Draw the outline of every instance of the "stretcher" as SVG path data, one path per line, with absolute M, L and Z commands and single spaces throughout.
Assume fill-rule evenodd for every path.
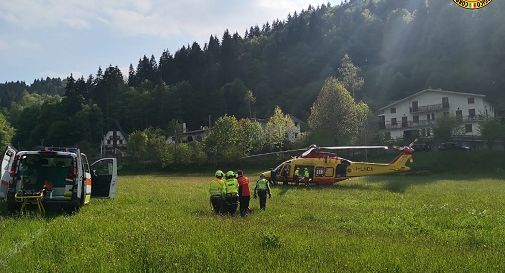
M 18 201 L 22 202 L 20 209 L 20 213 L 23 214 L 29 204 L 33 204 L 37 205 L 38 210 L 40 214 L 44 215 L 45 213 L 45 209 L 42 202 L 44 198 L 45 193 L 45 189 L 42 191 L 30 194 L 18 193 L 15 194 L 15 199 Z

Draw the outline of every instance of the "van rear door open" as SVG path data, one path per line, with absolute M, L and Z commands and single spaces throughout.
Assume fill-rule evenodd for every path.
M 10 174 L 10 170 L 14 160 L 14 158 L 17 152 L 17 150 L 10 146 L 7 146 L 4 155 L 2 162 L 1 169 L 0 191 L 0 199 L 2 199 L 6 198 L 8 189 L 9 188 L 9 184 L 11 180 Z
M 91 196 L 94 197 L 110 198 L 114 198 L 116 191 L 117 169 L 117 158 L 105 158 L 97 161 L 91 164 L 92 188 Z

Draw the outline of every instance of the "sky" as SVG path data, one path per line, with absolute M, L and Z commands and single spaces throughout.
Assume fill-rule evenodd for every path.
M 202 46 L 212 34 L 221 37 L 225 29 L 229 29 L 232 33 L 236 31 L 242 36 L 250 26 L 261 25 L 276 19 L 285 19 L 289 13 L 305 9 L 310 5 L 316 6 L 325 3 L 338 4 L 342 0 L 178 0 L 38 0 L 0 0 L 0 82 L 11 81 L 24 81 L 30 85 L 35 78 L 56 77 L 64 78 L 72 74 L 76 77 L 85 76 L 96 73 L 98 67 L 117 66 L 126 72 L 130 63 L 136 64 L 141 56 L 154 54 L 157 60 L 162 51 L 167 49 L 173 54 L 178 48 L 196 41 Z

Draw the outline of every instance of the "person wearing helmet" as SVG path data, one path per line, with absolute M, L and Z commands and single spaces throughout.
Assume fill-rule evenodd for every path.
M 226 189 L 225 200 L 226 212 L 233 216 L 236 212 L 238 204 L 238 190 L 239 188 L 235 173 L 232 171 L 228 171 L 225 176 L 226 177 L 225 184 L 225 191 Z
M 296 167 L 295 170 L 294 175 L 294 179 L 296 183 L 296 185 L 298 185 L 301 178 L 300 177 L 300 171 L 299 167 Z
M 256 183 L 254 190 L 254 199 L 256 199 L 258 195 L 260 199 L 259 201 L 260 203 L 260 209 L 265 211 L 266 207 L 266 199 L 267 195 L 271 198 L 270 188 L 268 180 L 266 180 L 264 175 L 262 173 L 259 180 Z
M 277 173 L 276 170 L 275 170 L 271 168 L 270 171 L 270 180 L 272 184 L 272 185 L 276 185 L 277 184 L 276 181 L 276 177 Z
M 237 174 L 238 175 L 237 179 L 239 186 L 239 190 L 240 214 L 243 218 L 244 217 L 246 216 L 249 210 L 250 194 L 249 182 L 249 178 L 248 177 L 243 175 L 243 171 L 238 169 Z
M 224 174 L 221 170 L 217 170 L 215 174 L 215 178 L 210 181 L 209 186 L 210 201 L 213 210 L 216 214 L 225 212 L 224 211 L 224 196 L 226 191 L 225 190 L 225 185 L 223 180 Z
M 309 186 L 310 180 L 310 175 L 309 171 L 307 167 L 305 167 L 304 170 L 304 174 L 303 178 L 306 186 Z

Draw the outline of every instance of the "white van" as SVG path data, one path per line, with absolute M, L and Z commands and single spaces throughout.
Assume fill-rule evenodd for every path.
M 64 209 L 73 211 L 90 202 L 91 197 L 114 198 L 116 192 L 117 158 L 103 158 L 89 165 L 86 155 L 76 148 L 42 147 L 34 151 L 18 151 L 9 145 L 5 151 L 1 167 L 0 194 L 0 199 L 7 199 L 9 210 L 14 210 L 18 208 L 22 200 L 16 198 L 16 194 L 24 196 L 44 192 L 43 203 L 61 205 Z

